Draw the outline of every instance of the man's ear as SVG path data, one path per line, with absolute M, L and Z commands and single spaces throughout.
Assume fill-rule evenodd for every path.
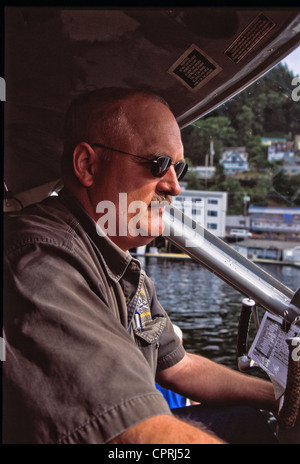
M 73 166 L 74 172 L 77 178 L 81 184 L 85 187 L 89 187 L 93 184 L 94 178 L 95 167 L 96 159 L 96 155 L 93 149 L 86 143 L 84 142 L 77 145 L 74 150 L 73 155 Z

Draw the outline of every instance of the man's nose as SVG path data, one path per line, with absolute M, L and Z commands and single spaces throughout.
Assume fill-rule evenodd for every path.
M 181 190 L 174 166 L 175 165 L 172 165 L 164 176 L 160 178 L 160 179 L 157 185 L 157 188 L 159 191 L 167 193 L 172 196 L 176 196 L 180 194 Z

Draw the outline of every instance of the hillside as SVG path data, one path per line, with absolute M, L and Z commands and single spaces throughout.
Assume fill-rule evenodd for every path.
M 216 176 L 205 186 L 209 189 L 216 190 L 226 190 L 229 194 L 229 214 L 240 214 L 243 210 L 243 198 L 247 192 L 251 199 L 251 204 L 262 205 L 300 206 L 300 175 L 288 176 L 284 173 L 280 162 L 267 162 L 267 147 L 262 144 L 262 137 L 283 138 L 290 141 L 294 141 L 296 135 L 300 135 L 300 102 L 293 98 L 293 91 L 296 87 L 292 83 L 295 76 L 286 66 L 279 64 L 268 73 L 242 92 L 203 118 L 182 130 L 182 137 L 185 148 L 185 155 L 192 165 L 205 165 L 205 155 L 210 153 L 211 142 L 213 141 L 214 153 L 213 162 L 216 167 Z M 219 161 L 223 147 L 235 147 L 245 146 L 248 155 L 249 171 L 238 177 L 225 176 Z M 203 183 L 192 173 L 188 176 L 188 188 L 194 188 L 205 189 Z

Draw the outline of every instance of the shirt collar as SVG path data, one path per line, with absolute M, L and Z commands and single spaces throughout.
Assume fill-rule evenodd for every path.
M 136 269 L 140 269 L 140 263 L 132 257 L 130 253 L 122 250 L 104 234 L 100 235 L 96 230 L 100 231 L 96 223 L 87 213 L 75 196 L 64 187 L 59 193 L 59 199 L 77 219 L 87 234 L 91 242 L 97 250 L 100 255 L 108 274 L 112 280 L 119 281 L 125 273 L 128 267 Z

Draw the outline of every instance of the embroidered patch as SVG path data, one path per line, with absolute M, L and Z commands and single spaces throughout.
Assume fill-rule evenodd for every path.
M 142 329 L 143 325 L 147 322 L 152 320 L 150 308 L 146 291 L 144 287 L 145 286 L 142 286 L 135 310 L 135 319 L 136 325 L 137 327 Z

